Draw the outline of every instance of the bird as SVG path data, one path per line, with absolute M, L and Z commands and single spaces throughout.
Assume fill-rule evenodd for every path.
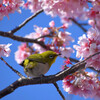
M 24 71 L 28 78 L 29 77 L 33 77 L 31 78 L 43 76 L 44 74 L 48 72 L 51 66 L 55 61 L 58 56 L 62 54 L 59 53 L 58 55 L 56 52 L 52 51 L 48 51 L 50 50 L 46 51 L 40 54 L 33 54 L 26 58 L 20 65 L 24 67 Z

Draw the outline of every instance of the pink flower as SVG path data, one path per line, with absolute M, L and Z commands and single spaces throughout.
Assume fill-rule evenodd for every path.
M 78 42 L 79 46 L 78 45 L 74 45 L 74 47 L 77 51 L 76 57 L 79 57 L 77 58 L 81 57 L 81 59 L 84 58 L 86 58 L 90 56 L 91 55 L 95 54 L 96 52 L 100 52 L 100 31 L 98 29 L 94 28 L 90 28 L 87 33 L 87 38 L 85 34 L 84 35 L 80 37 Z M 87 62 L 86 67 L 90 66 L 95 68 L 96 70 L 100 70 L 100 63 L 99 65 L 100 62 L 99 57 L 100 59 L 100 54 L 99 54 L 95 56 L 86 61 Z
M 95 54 L 96 52 L 100 52 L 100 31 L 98 29 L 94 28 L 90 28 L 87 33 L 87 38 L 85 34 L 81 37 L 80 37 L 78 42 L 79 46 L 78 45 L 74 45 L 74 47 L 77 51 L 76 57 L 79 57 L 77 58 L 81 57 L 81 59 L 84 58 L 86 58 L 90 56 L 91 55 Z M 99 65 L 100 62 L 99 57 L 100 59 L 100 54 L 99 54 L 95 56 L 86 61 L 87 62 L 86 67 L 90 66 L 95 68 L 96 70 L 100 70 L 100 63 Z
M 100 31 L 100 1 L 98 0 L 91 0 L 92 2 L 92 6 L 94 7 L 90 8 L 92 9 L 88 11 L 88 15 L 87 15 L 90 19 L 91 20 L 95 21 L 93 22 L 95 23 L 91 24 L 94 28 L 94 26 L 97 27 Z
M 56 22 L 53 21 L 49 22 L 49 26 L 52 27 L 56 26 L 55 25 L 55 23 Z
M 60 17 L 62 20 L 66 18 L 68 19 L 69 18 L 76 18 L 77 17 L 81 19 L 86 19 L 85 14 L 86 16 L 85 12 L 86 13 L 84 9 L 84 8 L 88 8 L 87 1 L 88 0 L 42 0 L 42 4 L 41 5 L 47 15 L 51 15 L 52 17 L 59 16 L 60 16 Z
M 42 53 L 46 51 L 46 49 L 35 43 L 31 46 L 34 48 L 34 49 L 40 53 Z
M 91 72 L 87 72 L 89 73 L 81 74 L 83 73 L 78 73 L 74 75 L 70 75 L 65 78 L 64 78 L 63 82 L 63 86 L 64 90 L 70 94 L 78 95 L 86 98 L 93 98 L 98 97 L 95 95 L 100 93 L 100 91 L 96 91 L 99 90 L 100 85 L 99 82 L 98 78 L 96 77 L 95 73 Z
M 43 35 L 49 35 L 50 33 L 48 28 L 46 26 L 44 29 L 43 27 L 42 33 L 43 31 Z
M 41 9 L 41 2 L 42 4 L 41 0 L 27 0 L 27 2 L 29 2 L 28 8 L 32 11 L 31 12 L 35 13 L 36 12 Z
M 30 50 L 27 46 L 25 42 L 23 45 L 22 43 L 22 45 L 18 47 L 18 51 L 15 52 L 15 59 L 18 64 L 19 64 L 25 59 L 29 56 L 31 55 L 31 51 Z
M 4 44 L 0 44 L 0 57 L 3 56 L 9 57 L 7 56 L 9 56 L 11 51 L 9 47 L 13 44 L 6 44 L 8 45 Z
M 44 33 L 43 29 L 42 28 L 42 27 L 35 26 L 34 28 L 35 32 L 33 32 L 25 36 L 26 38 L 35 39 L 36 39 L 39 38 L 39 39 L 37 40 L 40 41 L 44 41 L 46 39 L 42 38 L 40 38 L 38 37 L 41 37 Z
M 64 45 L 69 45 L 69 41 L 74 42 L 74 40 L 71 36 L 70 37 L 71 33 L 65 31 L 63 32 L 60 31 L 58 35 L 59 38 L 62 39 Z
M 74 51 L 71 47 L 65 47 L 67 48 L 61 47 L 60 50 L 61 53 L 61 57 L 70 57 L 71 53 L 75 52 Z
M 7 16 L 7 18 L 10 13 L 14 13 L 15 11 L 19 11 L 17 12 L 21 13 L 21 10 L 18 8 L 21 7 L 24 3 L 24 1 L 22 0 L 2 0 L 2 2 L 0 2 L 0 20 L 2 20 L 4 16 Z

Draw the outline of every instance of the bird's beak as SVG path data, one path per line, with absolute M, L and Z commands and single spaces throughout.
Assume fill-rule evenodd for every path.
M 60 53 L 58 54 L 56 55 L 59 56 L 62 54 Z

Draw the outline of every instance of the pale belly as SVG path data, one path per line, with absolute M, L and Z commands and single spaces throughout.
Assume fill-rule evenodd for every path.
M 37 66 L 31 69 L 27 69 L 27 73 L 25 70 L 26 75 L 29 77 L 37 77 L 43 75 L 48 72 L 49 68 L 49 67 L 48 63 L 45 64 L 39 63 L 38 62 Z

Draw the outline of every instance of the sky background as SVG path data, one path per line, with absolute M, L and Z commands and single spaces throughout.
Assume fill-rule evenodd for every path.
M 39 85 L 30 85 L 22 87 L 21 87 L 17 89 L 12 93 L 8 95 L 1 99 L 4 100 L 62 100 L 62 99 L 56 90 L 56 88 L 52 85 L 54 84 L 43 84 Z M 48 27 L 49 22 L 53 20 L 55 21 L 55 26 L 59 26 L 62 25 L 59 18 L 58 17 L 54 18 L 50 18 L 52 17 L 46 15 L 43 13 L 40 14 L 29 22 L 21 29 L 17 32 L 16 31 L 15 35 L 24 36 L 32 32 L 34 32 L 33 25 L 36 25 L 42 27 Z M 32 13 L 28 10 L 22 9 L 22 13 L 20 14 L 16 12 L 14 14 L 10 14 L 9 16 L 9 20 L 7 17 L 2 18 L 4 19 L 0 21 L 0 31 L 9 31 L 13 29 L 23 22 L 25 19 L 32 15 Z M 18 50 L 18 46 L 22 43 L 11 39 L 2 37 L 0 35 L 0 44 L 5 44 L 10 43 L 13 45 L 9 48 L 11 48 L 11 52 L 9 57 L 2 57 L 15 69 L 16 69 L 24 75 L 23 69 L 20 65 L 19 66 L 15 60 L 15 56 L 14 53 Z M 0 60 L 0 90 L 4 89 L 5 88 L 15 81 L 20 77 L 18 76 L 10 69 Z M 72 36 L 75 40 L 75 42 L 70 45 L 72 48 L 72 45 L 77 43 L 78 37 L 82 35 L 84 33 L 79 27 L 74 24 L 65 31 L 71 32 L 72 34 Z M 63 58 L 62 60 L 59 56 L 54 64 L 53 64 L 48 73 L 45 74 L 47 75 L 51 75 L 55 74 L 61 70 L 61 66 L 63 65 Z M 60 89 L 66 98 L 66 100 L 94 100 L 92 99 L 85 99 L 82 97 L 71 95 L 69 95 L 63 90 L 62 85 L 62 81 L 58 81 L 57 83 L 58 83 Z M 70 57 L 76 58 L 75 53 Z

